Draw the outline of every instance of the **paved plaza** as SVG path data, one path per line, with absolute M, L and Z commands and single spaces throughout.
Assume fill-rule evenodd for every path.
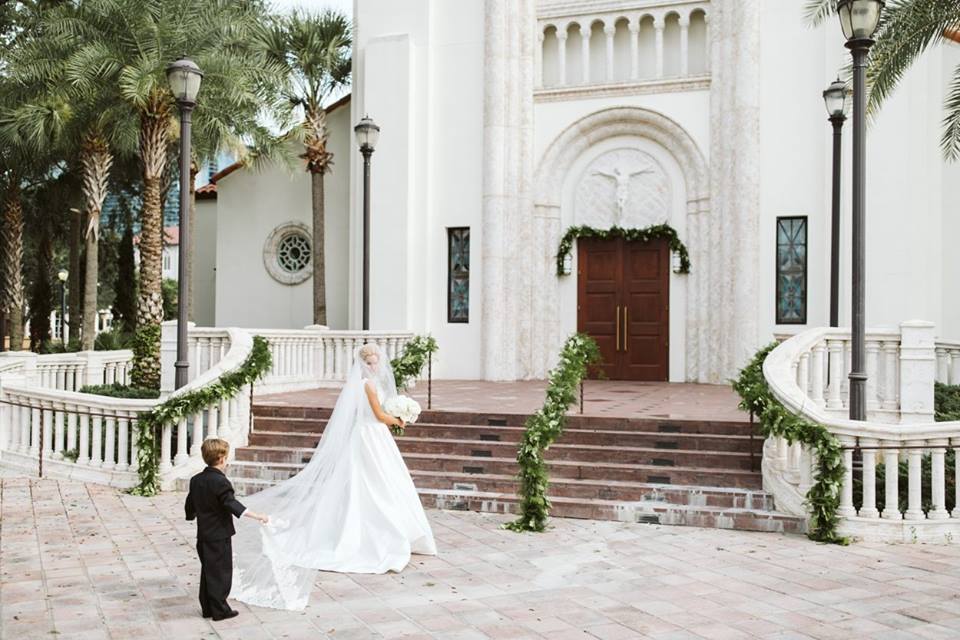
M 216 624 L 201 618 L 195 596 L 198 577 L 193 524 L 182 520 L 182 494 L 172 493 L 149 499 L 132 497 L 109 488 L 72 482 L 8 477 L 0 481 L 0 634 L 5 639 L 237 638 L 242 640 L 321 638 L 569 639 L 684 638 L 871 639 L 960 638 L 960 546 L 857 544 L 847 548 L 814 544 L 802 537 L 704 529 L 556 519 L 549 533 L 520 535 L 498 529 L 505 517 L 471 512 L 428 511 L 440 549 L 439 557 L 418 557 L 403 573 L 378 576 L 320 574 L 310 605 L 304 612 L 273 611 L 236 604 L 240 617 Z

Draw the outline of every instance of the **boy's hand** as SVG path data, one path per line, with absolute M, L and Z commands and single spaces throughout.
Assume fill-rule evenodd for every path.
M 261 515 L 258 515 L 257 519 L 261 524 L 265 525 L 269 523 L 269 516 L 264 514 L 259 514 Z

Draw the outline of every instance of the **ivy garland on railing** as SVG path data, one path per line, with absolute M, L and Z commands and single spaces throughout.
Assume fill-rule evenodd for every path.
M 733 388 L 741 397 L 740 408 L 751 412 L 758 417 L 762 434 L 766 437 L 775 436 L 785 438 L 789 443 L 800 442 L 814 450 L 816 461 L 815 482 L 807 492 L 806 501 L 811 511 L 808 536 L 815 541 L 843 544 L 847 544 L 848 540 L 837 533 L 839 500 L 844 473 L 841 443 L 824 426 L 807 420 L 790 411 L 777 400 L 770 390 L 762 371 L 764 360 L 777 345 L 776 341 L 760 350 L 732 383 Z
M 642 228 L 622 228 L 618 226 L 614 226 L 607 230 L 598 229 L 587 226 L 573 226 L 568 229 L 561 240 L 558 250 L 556 267 L 558 276 L 564 276 L 564 261 L 567 255 L 571 253 L 574 241 L 579 238 L 595 238 L 606 239 L 616 237 L 621 237 L 629 241 L 640 241 L 644 242 L 656 239 L 667 239 L 671 250 L 677 253 L 680 259 L 680 266 L 679 273 L 686 274 L 690 272 L 691 265 L 688 250 L 679 238 L 675 229 L 666 223 Z
M 234 397 L 243 387 L 256 381 L 269 371 L 272 361 L 267 339 L 255 335 L 251 352 L 240 367 L 223 375 L 212 383 L 193 391 L 172 397 L 139 417 L 137 435 L 139 485 L 130 490 L 131 494 L 142 496 L 154 496 L 159 490 L 158 454 L 157 447 L 158 440 L 157 433 L 163 425 L 178 423 L 183 417 L 192 415 L 223 400 Z
M 580 384 L 587 374 L 589 366 L 601 361 L 600 349 L 593 338 L 581 333 L 577 333 L 568 338 L 561 351 L 558 364 L 550 373 L 544 406 L 526 421 L 524 434 L 517 455 L 517 461 L 520 467 L 520 516 L 516 520 L 503 526 L 516 532 L 527 531 L 543 532 L 550 508 L 550 503 L 546 495 L 549 482 L 548 472 L 544 457 L 546 450 L 562 434 L 568 408 L 576 401 Z
M 438 352 L 438 344 L 432 336 L 416 336 L 407 343 L 399 356 L 390 362 L 394 373 L 397 389 L 405 389 L 411 380 L 418 377 L 432 354 Z

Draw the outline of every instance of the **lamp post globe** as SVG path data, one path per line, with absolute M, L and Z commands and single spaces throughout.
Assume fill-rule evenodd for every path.
M 370 221 L 370 161 L 379 137 L 380 128 L 367 114 L 360 121 L 354 128 L 359 148 L 364 160 L 363 179 L 363 250 L 362 315 L 362 330 L 369 330 L 369 265 L 370 243 L 369 237 Z
M 380 128 L 368 115 L 365 115 L 354 128 L 360 150 L 363 154 L 364 151 L 373 152 L 378 141 Z
M 60 282 L 64 283 L 68 281 L 69 276 L 69 272 L 65 269 L 58 270 L 57 276 Z
M 172 94 L 179 105 L 196 105 L 203 74 L 199 67 L 191 60 L 184 57 L 171 64 L 166 71 L 167 80 Z
M 829 85 L 827 89 L 823 91 L 823 97 L 826 109 L 828 114 L 831 118 L 843 116 L 845 117 L 847 106 L 846 98 L 847 94 L 846 83 L 838 79 Z
M 884 0 L 838 0 L 837 5 L 837 11 L 839 16 L 844 37 L 849 41 L 854 40 L 868 39 L 872 38 L 879 24 L 881 14 L 885 4 Z

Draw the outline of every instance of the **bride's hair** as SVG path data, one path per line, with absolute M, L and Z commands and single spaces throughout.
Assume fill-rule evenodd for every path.
M 358 354 L 364 362 L 372 355 L 380 356 L 381 351 L 379 346 L 375 343 L 365 343 L 359 350 Z

